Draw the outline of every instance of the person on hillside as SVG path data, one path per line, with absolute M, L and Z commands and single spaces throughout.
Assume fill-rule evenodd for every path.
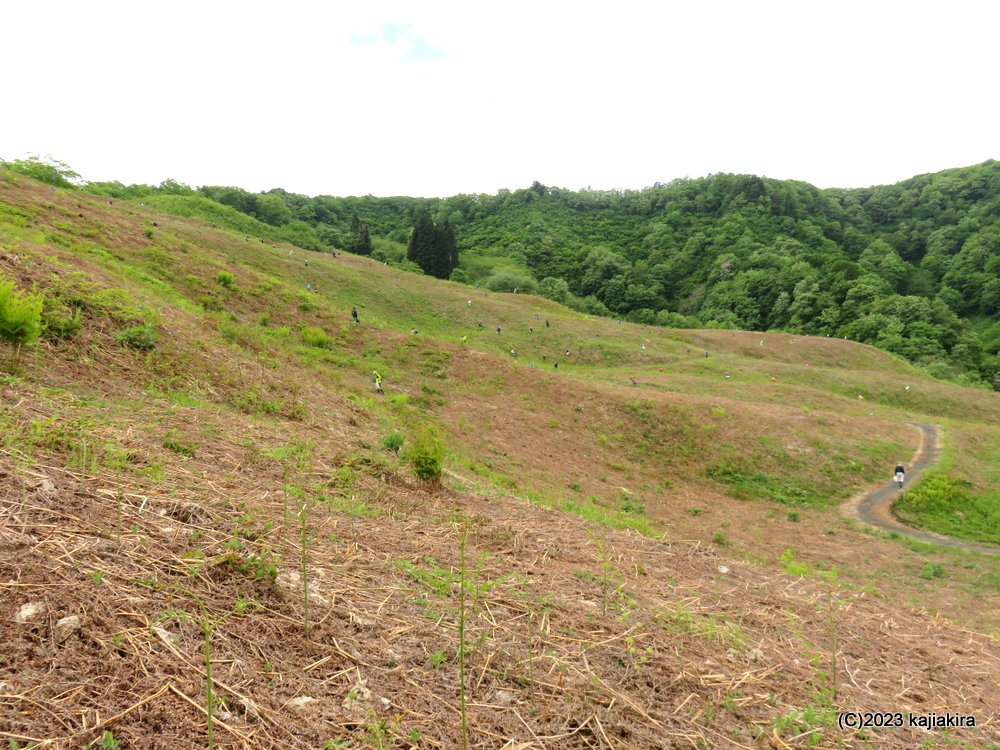
M 351 314 L 352 316 L 353 321 L 355 324 L 359 324 L 359 318 L 357 310 L 355 306 L 352 306 Z
M 897 463 L 894 472 L 894 481 L 897 482 L 899 488 L 902 488 L 905 478 L 905 468 L 901 463 Z
M 382 395 L 383 393 L 381 384 L 382 380 L 382 375 L 376 370 L 374 370 L 373 373 L 374 386 L 376 393 Z
M 496 333 L 499 335 L 501 332 L 501 327 L 498 326 L 496 329 Z
M 545 321 L 545 325 L 546 327 L 550 327 L 550 322 L 547 318 Z
M 633 386 L 637 386 L 638 385 L 637 380 L 633 377 L 630 376 L 631 383 Z

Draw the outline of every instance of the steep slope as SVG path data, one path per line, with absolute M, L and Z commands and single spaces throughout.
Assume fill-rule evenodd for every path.
M 568 747 L 775 746 L 823 745 L 910 747 L 928 737 L 916 729 L 843 733 L 836 726 L 836 709 L 975 714 L 979 726 L 951 732 L 957 743 L 996 742 L 997 642 L 909 606 L 938 609 L 974 628 L 996 629 L 995 563 L 918 549 L 862 533 L 836 516 L 836 503 L 877 478 L 916 442 L 900 417 L 921 411 L 995 435 L 996 396 L 934 382 L 873 349 L 835 340 L 757 334 L 653 329 L 582 316 L 533 297 L 492 294 L 400 273 L 362 258 L 315 254 L 237 234 L 5 175 L 0 182 L 0 271 L 47 294 L 49 320 L 79 309 L 82 329 L 68 340 L 46 339 L 0 389 L 2 500 L 0 597 L 6 660 L 0 665 L 0 736 L 25 746 L 80 747 L 109 731 L 125 748 L 206 746 L 204 643 L 209 643 L 217 706 L 214 741 L 226 747 L 457 747 L 461 730 L 460 668 L 464 660 L 468 724 L 472 746 Z M 420 485 L 382 439 L 395 429 L 409 436 L 427 423 L 438 425 L 449 447 L 444 488 Z M 944 581 L 919 577 L 926 564 L 948 567 Z M 384 374 L 385 398 L 373 395 L 370 373 Z M 156 326 L 155 344 L 145 347 L 143 323 Z

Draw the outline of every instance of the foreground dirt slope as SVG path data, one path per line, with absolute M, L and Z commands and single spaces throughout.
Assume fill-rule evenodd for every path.
M 947 733 L 964 747 L 999 741 L 1000 654 L 995 641 L 885 601 L 726 559 L 705 548 L 608 530 L 596 532 L 579 519 L 503 498 L 425 491 L 392 478 L 363 477 L 349 492 L 366 503 L 345 514 L 316 506 L 309 518 L 310 635 L 304 638 L 299 540 L 264 529 L 281 518 L 278 471 L 266 466 L 250 467 L 234 452 L 216 466 L 226 480 L 178 472 L 168 490 L 133 492 L 114 478 L 82 475 L 43 464 L 23 473 L 5 455 L 0 600 L 4 649 L 0 726 L 6 737 L 47 747 L 79 747 L 108 730 L 126 747 L 165 748 L 205 747 L 202 629 L 189 618 L 221 618 L 242 599 L 255 604 L 220 623 L 211 636 L 213 675 L 222 702 L 215 734 L 217 747 L 316 747 L 338 738 L 359 747 L 458 747 L 460 731 L 457 652 L 461 529 L 467 529 L 466 676 L 470 741 L 476 747 L 654 747 L 867 746 L 860 736 L 832 726 L 834 709 L 974 714 L 980 728 Z M 867 732 L 871 746 L 904 748 L 942 739 L 942 733 L 897 729 Z M 277 579 L 252 577 L 259 559 L 277 565 Z M 44 606 L 23 624 L 12 619 L 27 602 Z M 330 467 L 316 467 L 312 479 L 328 480 Z
M 818 510 L 780 528 L 768 517 L 777 505 L 728 499 L 706 476 L 707 465 L 754 460 L 769 470 L 830 454 L 830 477 L 857 487 L 888 450 L 904 445 L 908 428 L 877 410 L 891 403 L 892 382 L 878 353 L 842 342 L 815 342 L 809 373 L 794 369 L 804 345 L 760 347 L 745 334 L 652 331 L 572 316 L 542 302 L 495 295 L 468 303 L 445 287 L 355 258 L 311 258 L 324 294 L 302 298 L 302 252 L 284 247 L 251 254 L 251 243 L 201 225 L 23 183 L 3 188 L 21 217 L 3 233 L 3 270 L 22 284 L 81 301 L 83 328 L 71 341 L 45 341 L 0 388 L 0 737 L 23 746 L 80 748 L 109 732 L 123 748 L 206 747 L 205 624 L 219 704 L 213 740 L 218 747 L 460 747 L 461 539 L 466 535 L 465 680 L 470 744 L 482 748 L 823 747 L 985 747 L 998 741 L 1000 653 L 996 640 L 820 572 L 816 558 L 899 571 L 924 560 L 898 544 L 837 527 Z M 447 487 L 417 486 L 382 437 L 424 421 L 440 423 L 452 450 Z M 973 714 L 976 729 L 840 731 L 837 709 Z M 600 511 L 616 512 L 624 490 L 647 503 L 648 538 L 523 501 L 593 497 Z M 548 314 L 572 353 L 559 370 L 523 367 L 535 314 Z M 160 340 L 151 351 L 131 351 L 115 339 L 143 307 L 159 312 Z M 501 321 L 522 356 L 512 363 L 493 333 L 478 334 L 477 316 Z M 380 298 L 356 329 L 343 320 L 352 297 Z M 324 329 L 332 347 L 306 348 L 295 336 L 303 323 Z M 373 366 L 387 371 L 387 399 L 375 403 L 367 380 Z M 962 612 L 973 598 L 987 611 L 996 595 L 957 592 L 950 611 Z M 793 546 L 780 571 L 735 559 L 736 552 L 769 562 Z M 759 349 L 790 368 L 772 384 Z M 648 370 L 641 387 L 629 386 L 623 363 Z M 232 269 L 237 290 L 220 289 L 213 276 Z M 869 404 L 856 400 L 858 383 L 870 384 Z M 301 466 L 286 450 L 307 444 Z M 813 381 L 838 385 L 827 398 Z M 156 220 L 155 244 L 143 233 Z

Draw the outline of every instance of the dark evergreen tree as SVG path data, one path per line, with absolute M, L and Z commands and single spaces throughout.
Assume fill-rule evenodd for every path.
M 458 266 L 458 250 L 454 232 L 450 224 L 446 221 L 438 228 L 437 235 L 437 250 L 438 258 L 442 268 L 443 274 L 438 278 L 448 278 L 453 270 Z
M 354 241 L 352 251 L 356 254 L 368 256 L 372 254 L 372 246 L 369 227 L 367 223 L 362 223 L 359 223 L 357 234 L 354 237 Z
M 351 241 L 347 249 L 352 253 L 367 256 L 372 254 L 372 245 L 370 235 L 370 229 L 367 223 L 360 221 L 356 213 L 352 215 L 350 227 Z
M 407 258 L 418 265 L 426 273 L 431 274 L 436 265 L 434 261 L 436 249 L 436 231 L 432 220 L 429 214 L 423 213 L 417 219 L 411 234 L 407 249 Z

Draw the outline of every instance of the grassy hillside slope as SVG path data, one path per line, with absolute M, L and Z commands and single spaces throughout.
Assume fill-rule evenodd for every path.
M 4 649 L 0 670 L 0 736 L 18 746 L 42 746 L 206 747 L 206 642 L 215 689 L 214 743 L 219 747 L 459 747 L 464 709 L 472 747 L 846 747 L 979 746 L 996 741 L 1000 566 L 997 560 L 869 534 L 838 516 L 837 505 L 916 450 L 910 418 L 943 424 L 951 446 L 947 470 L 982 495 L 997 483 L 987 458 L 997 445 L 998 396 L 941 383 L 874 349 L 839 340 L 741 332 L 655 329 L 580 315 L 538 298 L 495 293 L 401 273 L 361 257 L 315 253 L 79 192 L 50 189 L 23 177 L 0 172 L 0 272 L 47 295 L 46 320 L 54 324 L 79 310 L 81 329 L 71 338 L 47 337 L 0 386 L 1 597 Z M 981 726 L 928 737 L 913 729 L 840 732 L 837 709 L 973 713 Z M 448 445 L 443 487 L 418 483 L 406 459 L 415 435 L 431 424 Z M 405 436 L 401 456 L 385 445 L 395 431 Z M 384 397 L 373 393 L 371 371 L 383 373 Z

